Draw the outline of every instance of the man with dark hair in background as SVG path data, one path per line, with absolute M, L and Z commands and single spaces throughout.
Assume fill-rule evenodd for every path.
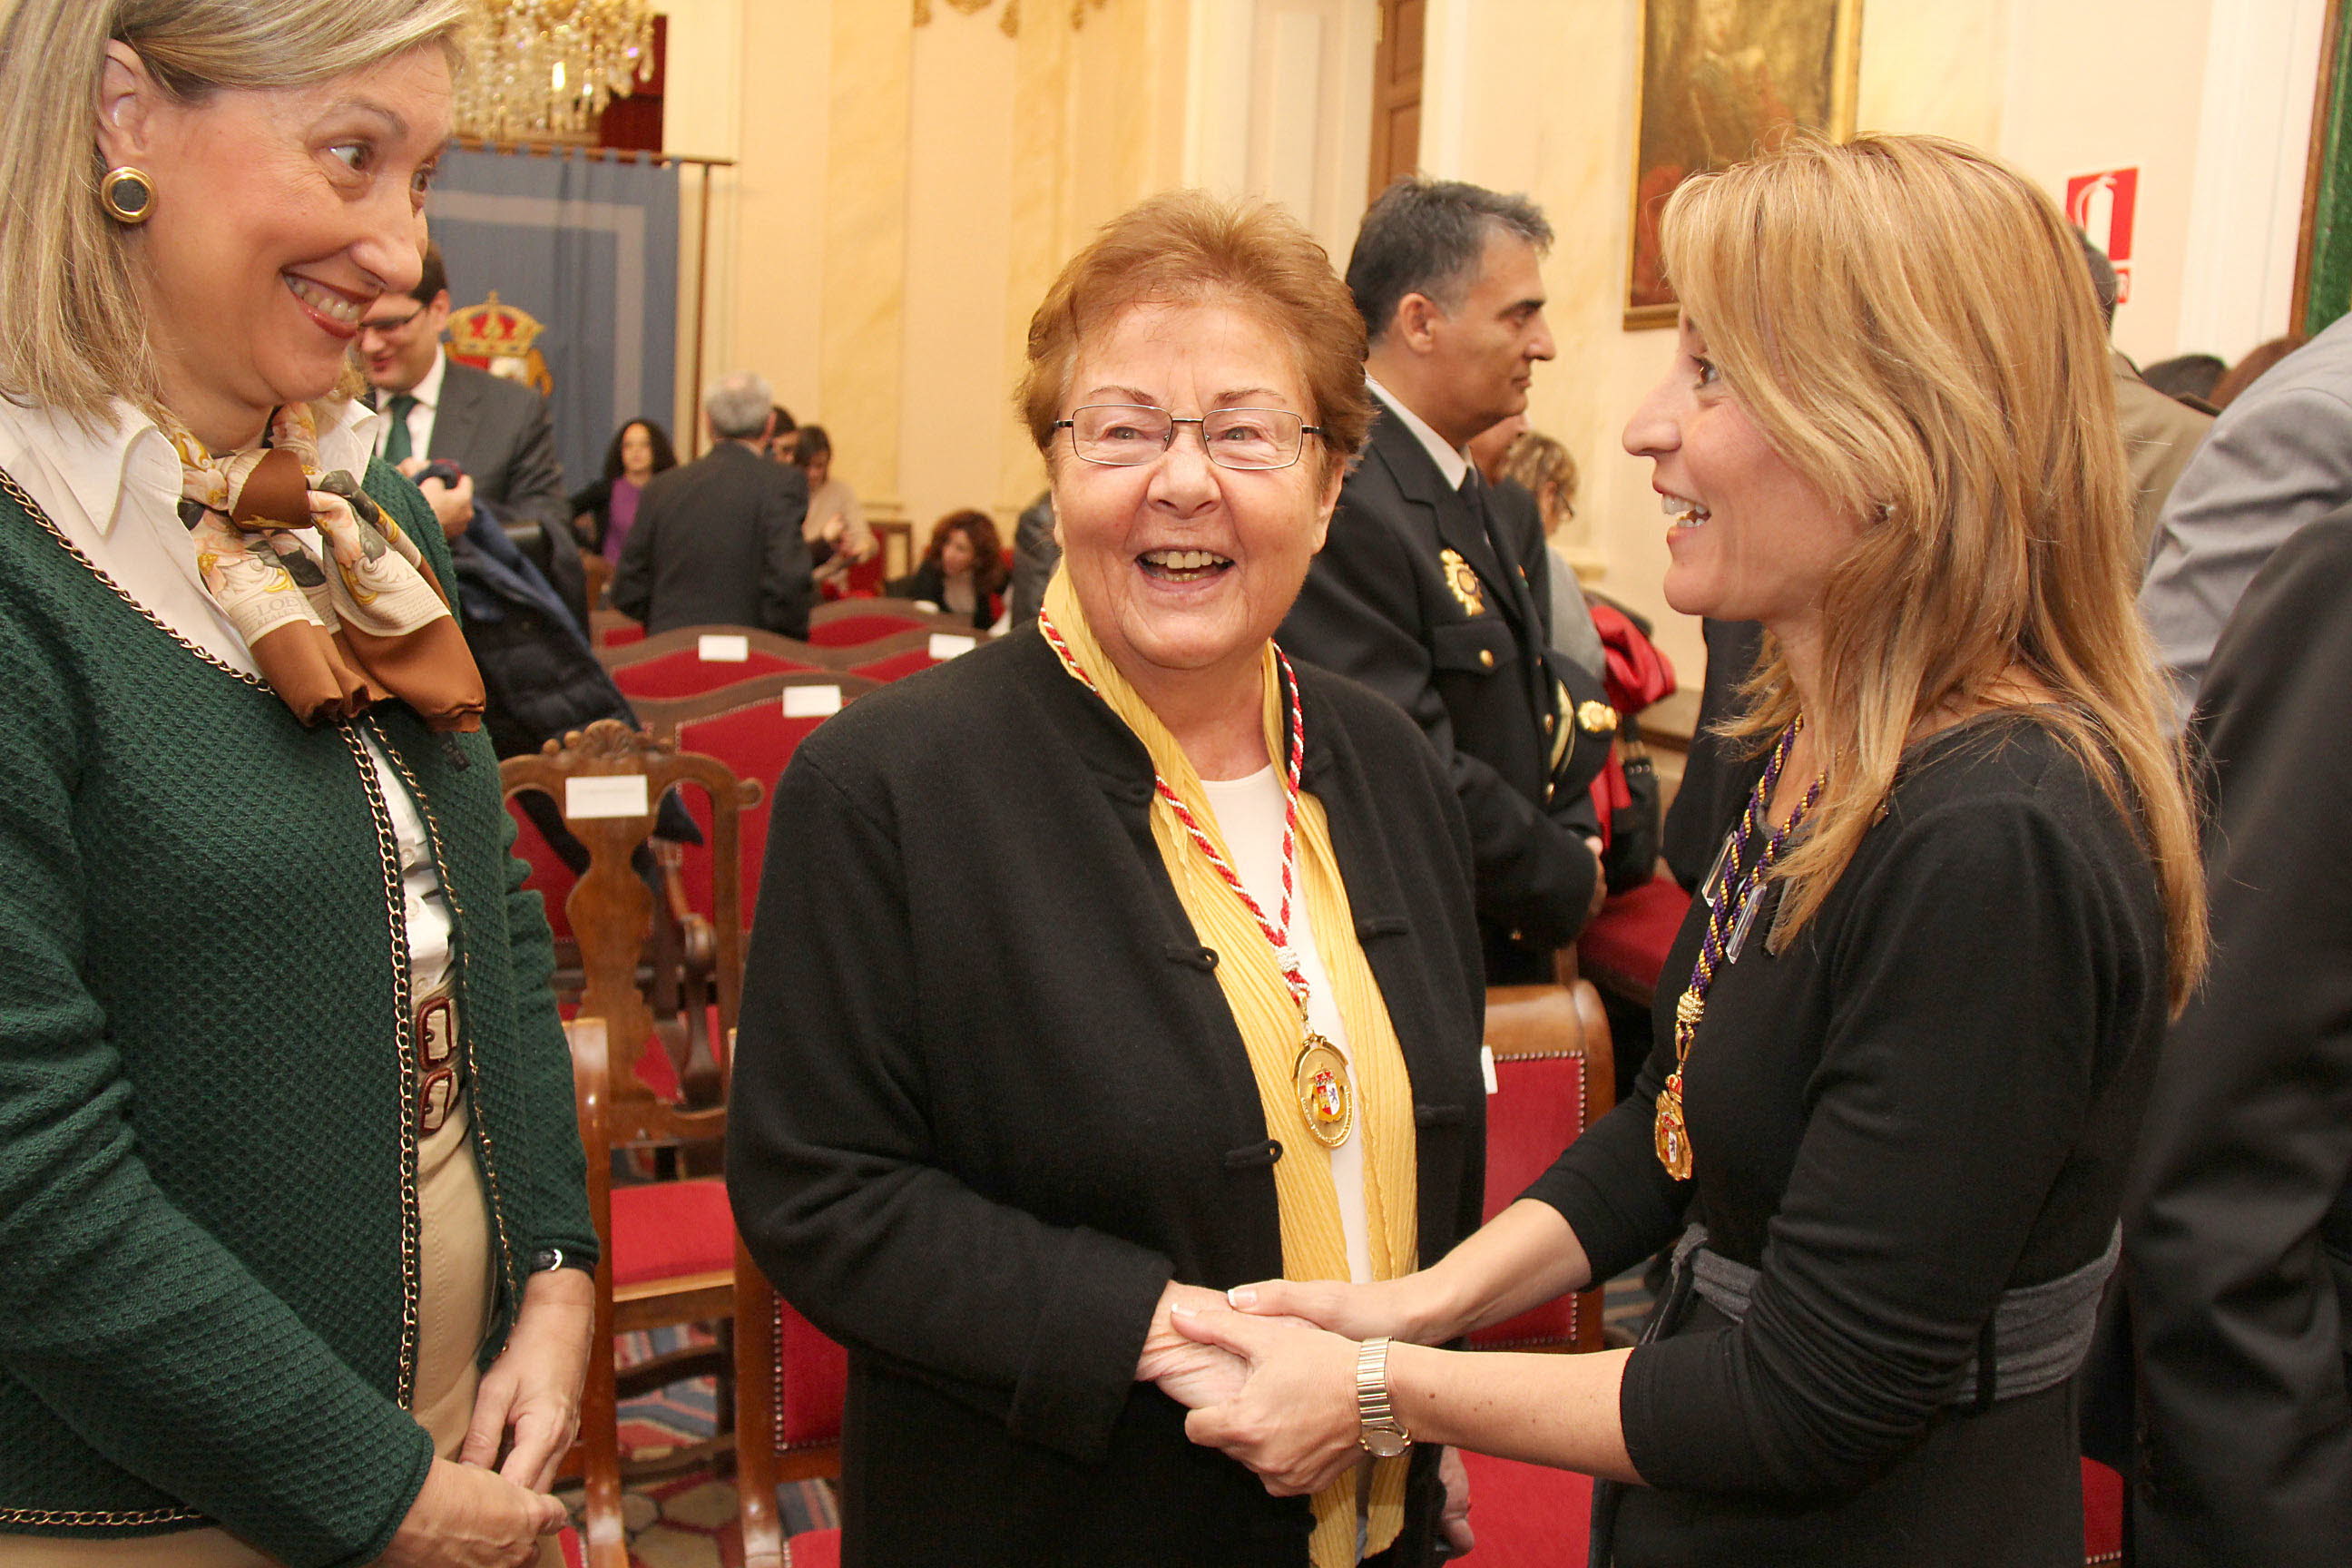
M 441 342 L 453 308 L 446 267 L 437 247 L 427 245 L 422 276 L 414 295 L 383 295 L 364 312 L 354 351 L 376 407 L 390 414 L 377 452 L 415 479 L 453 542 L 471 528 L 478 507 L 498 525 L 555 589 L 567 613 L 586 631 L 585 581 L 545 399 L 531 389 L 451 359 Z M 452 461 L 460 472 L 454 480 L 425 472 L 433 459 Z
M 638 514 L 609 588 L 613 606 L 646 624 L 648 634 L 700 624 L 743 626 L 805 638 L 813 590 L 809 552 L 802 531 L 808 505 L 807 479 L 797 468 L 771 461 L 766 453 L 774 421 L 773 395 L 764 377 L 740 371 L 721 378 L 705 393 L 704 410 L 715 444 L 702 458 L 654 477 L 642 493 Z
M 1379 409 L 1364 459 L 1347 478 L 1328 537 L 1279 637 L 1292 653 L 1358 679 L 1388 696 L 1419 722 L 1444 758 L 1469 825 L 1489 984 L 1551 979 L 1554 950 L 1575 938 L 1603 893 L 1591 786 L 1617 724 L 1595 680 L 1549 655 L 1549 560 L 1532 500 L 1515 486 L 1489 488 L 1464 453 L 1472 437 L 1525 408 L 1533 363 L 1554 357 L 1538 262 L 1553 236 L 1541 213 L 1527 200 L 1458 183 L 1407 179 L 1391 185 L 1365 215 L 1346 276 L 1368 331 L 1367 378 Z

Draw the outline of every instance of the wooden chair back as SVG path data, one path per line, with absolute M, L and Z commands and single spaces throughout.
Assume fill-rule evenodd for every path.
M 690 1107 L 653 1092 L 640 1066 L 661 1027 L 648 1004 L 639 967 L 656 921 L 656 893 L 635 868 L 636 853 L 652 831 L 656 803 L 674 785 L 706 799 L 716 899 L 709 921 L 716 1028 L 731 1036 L 740 1001 L 740 812 L 761 792 L 713 758 L 693 755 L 612 720 L 601 720 L 530 755 L 509 758 L 500 766 L 507 795 L 537 789 L 553 798 L 592 859 L 565 902 L 583 967 L 583 992 L 575 1016 L 567 1024 L 591 1208 L 600 1244 L 594 1331 L 583 1396 L 579 1453 L 585 1494 L 583 1544 L 593 1568 L 628 1568 L 620 1510 L 623 1468 L 617 1423 L 622 1374 L 614 1357 L 615 1334 L 667 1324 L 725 1319 L 731 1310 L 733 1276 L 724 1258 L 734 1244 L 722 1185 L 711 1178 L 627 1187 L 617 1199 L 613 1182 L 614 1151 L 634 1147 L 712 1145 L 724 1136 L 725 1106 Z M 695 1243 L 719 1255 L 704 1268 L 676 1261 L 698 1256 Z

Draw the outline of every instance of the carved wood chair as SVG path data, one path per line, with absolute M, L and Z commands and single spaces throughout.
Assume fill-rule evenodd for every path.
M 616 1409 L 623 1394 L 709 1371 L 732 1374 L 726 1351 L 677 1353 L 625 1372 L 615 1364 L 615 1335 L 660 1327 L 729 1321 L 733 1306 L 734 1234 L 723 1184 L 715 1177 L 614 1184 L 614 1151 L 714 1145 L 724 1135 L 725 1106 L 688 1109 L 656 1096 L 638 1070 L 646 1052 L 660 1049 L 639 963 L 654 924 L 655 893 L 632 863 L 653 826 L 655 802 L 679 784 L 709 804 L 715 900 L 710 920 L 720 1063 L 740 1007 L 741 968 L 739 822 L 741 807 L 761 793 L 715 759 L 687 753 L 609 719 L 500 766 L 507 794 L 536 789 L 553 797 L 592 860 L 566 901 L 585 981 L 576 1016 L 568 1024 L 591 1205 L 603 1252 L 597 1274 L 596 1325 L 576 1455 L 586 1491 L 584 1542 L 592 1568 L 628 1568 L 620 1510 L 623 1478 Z M 731 1433 L 668 1455 L 661 1470 L 691 1468 L 730 1446 Z

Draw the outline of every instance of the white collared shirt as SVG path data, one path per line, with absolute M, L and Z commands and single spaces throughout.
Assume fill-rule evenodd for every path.
M 1459 490 L 1470 468 L 1470 461 L 1465 453 L 1452 447 L 1442 437 L 1374 378 L 1367 374 L 1366 386 L 1422 444 L 1444 478 L 1449 488 Z
M 413 455 L 421 458 L 429 455 L 447 364 L 446 348 L 436 347 L 433 363 L 424 377 L 415 385 L 406 390 L 406 395 L 417 400 L 408 413 L 407 421 Z M 373 450 L 381 456 L 391 426 L 388 416 L 382 429 L 376 434 Z M 399 395 L 378 388 L 376 398 L 379 406 L 388 408 L 391 397 Z
M 94 430 L 68 417 L 0 397 L 0 467 L 18 481 L 66 538 L 134 601 L 189 643 L 249 676 L 261 673 L 247 642 L 202 586 L 189 532 L 177 513 L 184 480 L 179 457 L 162 430 L 126 402 L 116 401 L 110 424 Z M 395 826 L 404 874 L 412 973 L 420 991 L 436 983 L 448 966 L 452 926 L 421 816 L 371 731 L 361 729 Z M 389 419 L 354 402 L 318 434 L 321 468 L 363 475 L 375 439 Z M 302 535 L 314 552 L 320 548 L 314 531 Z

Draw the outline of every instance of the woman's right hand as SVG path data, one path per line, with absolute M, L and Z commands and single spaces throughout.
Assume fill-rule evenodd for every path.
M 1452 1337 L 1449 1326 L 1441 1321 L 1425 1271 L 1391 1280 L 1359 1284 L 1346 1281 L 1275 1279 L 1234 1288 L 1225 1297 L 1234 1310 L 1256 1316 L 1292 1316 L 1358 1342 L 1381 1336 L 1412 1342 L 1432 1342 Z
M 540 1537 L 560 1531 L 568 1518 L 562 1505 L 550 1497 L 526 1489 L 488 1469 L 436 1458 L 418 1496 L 378 1563 L 380 1568 L 518 1568 L 534 1560 Z

